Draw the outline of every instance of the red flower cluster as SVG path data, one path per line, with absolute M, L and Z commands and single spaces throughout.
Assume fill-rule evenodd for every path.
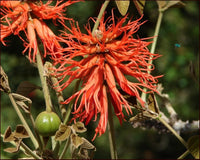
M 142 91 L 144 86 L 152 91 L 156 91 L 157 77 L 154 77 L 148 73 L 149 67 L 150 65 L 153 71 L 153 65 L 147 63 L 149 59 L 156 59 L 159 55 L 150 53 L 147 47 L 151 42 L 143 41 L 146 39 L 135 39 L 133 36 L 138 30 L 142 23 L 139 22 L 141 18 L 135 21 L 129 21 L 125 24 L 127 16 L 121 19 L 115 24 L 114 15 L 113 15 L 104 21 L 104 16 L 100 21 L 100 25 L 93 36 L 89 24 L 86 28 L 87 34 L 82 33 L 78 25 L 72 22 L 71 25 L 70 33 L 63 33 L 63 37 L 68 45 L 68 47 L 64 49 L 62 56 L 59 58 L 54 59 L 56 68 L 54 75 L 60 78 L 61 88 L 64 89 L 70 85 L 73 80 L 82 79 L 82 88 L 66 100 L 65 99 L 64 104 L 68 104 L 71 100 L 75 98 L 74 111 L 74 119 L 78 119 L 85 122 L 86 126 L 90 122 L 92 118 L 96 121 L 98 115 L 100 114 L 99 121 L 94 139 L 99 132 L 99 136 L 104 133 L 106 129 L 108 118 L 108 95 L 110 98 L 115 112 L 121 123 L 124 118 L 123 109 L 125 109 L 128 114 L 132 113 L 131 108 L 128 103 L 119 90 L 120 88 L 129 95 L 135 96 L 140 102 L 143 107 L 145 103 L 140 97 L 139 90 Z M 131 76 L 134 80 L 129 80 L 125 75 Z
M 2 5 L 1 11 L 2 15 L 1 20 L 1 42 L 5 45 L 4 39 L 8 36 L 12 34 L 17 35 L 22 31 L 26 34 L 28 41 L 27 42 L 21 38 L 24 42 L 26 48 L 23 53 L 29 48 L 29 60 L 35 61 L 35 57 L 38 51 L 37 50 L 38 46 L 36 38 L 36 31 L 43 44 L 44 48 L 44 57 L 46 56 L 47 50 L 53 53 L 57 50 L 60 46 L 58 42 L 58 38 L 51 30 L 43 21 L 45 19 L 51 19 L 55 22 L 57 20 L 62 24 L 64 24 L 64 20 L 69 19 L 64 16 L 65 7 L 70 5 L 76 1 L 56 1 L 55 5 L 51 5 L 53 1 L 49 0 L 45 3 L 41 0 L 39 1 L 28 1 L 24 2 L 18 1 L 1 1 L 1 7 Z M 30 53 L 33 49 L 33 54 Z

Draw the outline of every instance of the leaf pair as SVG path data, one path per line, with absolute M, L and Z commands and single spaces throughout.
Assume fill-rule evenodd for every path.
M 58 141 L 64 141 L 69 138 L 70 138 L 72 153 L 72 157 L 78 157 L 86 159 L 91 158 L 91 154 L 92 152 L 96 150 L 95 146 L 93 145 L 86 139 L 77 135 L 76 133 L 82 133 L 86 131 L 87 130 L 82 122 L 78 122 L 70 126 L 66 126 L 68 125 L 61 124 L 58 131 L 56 132 L 55 136 L 55 140 Z M 90 154 L 89 152 L 91 151 L 91 153 Z
M 4 149 L 5 152 L 14 153 L 18 152 L 23 138 L 29 138 L 29 136 L 26 130 L 23 125 L 17 125 L 16 129 L 13 133 L 11 130 L 11 129 L 10 125 L 6 130 L 4 134 L 3 141 L 4 142 L 10 142 L 14 141 L 16 146 L 17 147 L 12 148 L 14 147 Z
M 127 12 L 130 4 L 130 0 L 115 0 L 117 7 L 122 16 L 124 16 Z M 144 14 L 143 13 L 144 8 L 145 4 L 145 0 L 135 0 L 133 1 L 136 7 L 136 8 L 140 15 Z

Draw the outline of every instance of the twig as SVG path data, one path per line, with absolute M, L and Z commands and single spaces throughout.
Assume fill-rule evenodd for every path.
M 37 141 L 28 125 L 24 117 L 18 107 L 16 103 L 14 97 L 13 99 L 12 93 L 10 93 L 8 94 L 12 104 L 16 112 L 25 128 L 28 133 L 28 134 L 30 137 L 33 143 L 35 148 L 38 148 L 38 144 Z

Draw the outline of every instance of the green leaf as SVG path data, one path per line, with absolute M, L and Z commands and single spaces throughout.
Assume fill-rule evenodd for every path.
M 118 1 L 120 0 L 115 0 L 117 7 L 122 16 L 124 16 L 127 12 L 129 7 L 130 1 L 128 0 L 122 0 Z
M 199 159 L 199 135 L 195 135 L 195 136 L 190 137 L 187 142 L 188 145 L 188 149 L 192 155 L 193 155 L 195 159 Z
M 145 4 L 145 0 L 133 0 L 134 3 L 136 8 L 140 15 L 144 14 L 143 13 L 144 8 Z

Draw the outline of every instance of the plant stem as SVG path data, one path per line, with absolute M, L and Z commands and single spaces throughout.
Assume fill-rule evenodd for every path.
M 114 128 L 113 120 L 112 111 L 112 107 L 110 97 L 108 94 L 108 129 L 109 139 L 110 151 L 111 155 L 111 159 L 117 159 L 117 153 L 115 141 Z
M 46 110 L 47 112 L 51 112 L 52 110 L 52 105 L 49 91 L 46 80 L 46 77 L 44 75 L 44 68 L 41 57 L 39 50 L 39 47 L 37 50 L 37 54 L 36 56 L 38 69 L 42 85 L 44 96 L 46 106 Z
M 22 142 L 20 144 L 23 149 L 30 155 L 34 158 L 37 159 L 43 159 L 40 157 L 36 154 L 27 146 Z
M 189 150 L 185 151 L 182 155 L 177 158 L 177 159 L 181 159 L 185 158 L 188 154 L 190 154 Z
M 158 37 L 161 24 L 163 16 L 163 12 L 161 11 L 159 11 L 159 14 L 157 22 L 156 27 L 154 34 L 153 42 L 151 48 L 150 52 L 153 53 L 155 52 L 155 50 L 157 42 Z M 149 64 L 152 64 L 152 58 L 149 62 Z M 150 74 L 150 71 L 149 72 Z
M 28 133 L 28 134 L 30 137 L 34 145 L 35 149 L 39 148 L 38 147 L 38 143 L 32 132 L 27 123 L 24 117 L 18 107 L 12 95 L 12 93 L 10 93 L 8 94 L 12 104 L 16 112 L 25 128 Z
M 153 53 L 155 52 L 155 50 L 157 42 L 158 37 L 161 24 L 163 16 L 163 11 L 159 11 L 159 15 L 157 21 L 156 27 L 155 29 L 153 41 L 150 52 Z M 143 93 L 142 91 L 141 99 L 142 97 L 143 101 L 146 101 L 146 94 L 147 88 L 142 89 L 145 91 Z M 152 64 L 153 61 L 151 56 L 148 62 L 148 64 Z M 149 70 L 151 67 L 151 65 L 149 65 L 148 68 Z M 150 72 L 152 71 L 148 70 L 148 74 L 150 74 Z
M 34 128 L 34 132 L 36 136 L 36 138 L 38 142 L 39 146 L 39 150 L 41 151 L 43 147 L 43 144 L 40 137 L 35 128 L 35 125 L 33 117 L 29 112 L 29 115 L 32 125 Z
M 165 120 L 158 116 L 158 120 L 162 123 L 164 124 L 162 125 L 165 125 L 177 138 L 186 148 L 187 149 L 188 149 L 187 146 L 187 144 L 183 138 L 170 126 Z
M 63 124 L 66 124 L 68 122 L 70 114 L 71 114 L 71 111 L 73 106 L 74 100 L 72 100 L 69 104 L 67 109 L 66 112 L 64 119 Z M 58 140 L 55 145 L 55 149 L 54 147 L 53 151 L 56 155 L 57 154 L 60 147 L 60 143 Z M 80 82 L 80 78 L 76 83 L 74 88 L 73 93 L 77 92 Z
M 64 156 L 70 144 L 70 136 L 67 140 L 67 142 L 66 142 L 62 152 L 59 157 L 59 159 L 63 159 Z
M 53 82 L 54 90 L 55 90 L 58 101 L 60 111 L 62 116 L 62 119 L 63 121 L 66 115 L 66 109 L 64 104 L 61 103 L 64 102 L 63 94 L 61 90 L 61 88 L 57 79 L 55 76 L 51 76 L 50 73 L 51 75 L 51 70 L 48 68 L 53 68 L 53 65 L 49 62 L 45 62 L 44 68 L 46 69 L 48 73 L 46 74 L 50 75 L 51 79 L 52 84 Z
M 95 30 L 98 28 L 101 18 L 102 17 L 104 12 L 108 5 L 110 1 L 111 0 L 105 0 L 105 1 L 100 11 L 94 26 L 92 31 L 92 35 L 94 35 Z

